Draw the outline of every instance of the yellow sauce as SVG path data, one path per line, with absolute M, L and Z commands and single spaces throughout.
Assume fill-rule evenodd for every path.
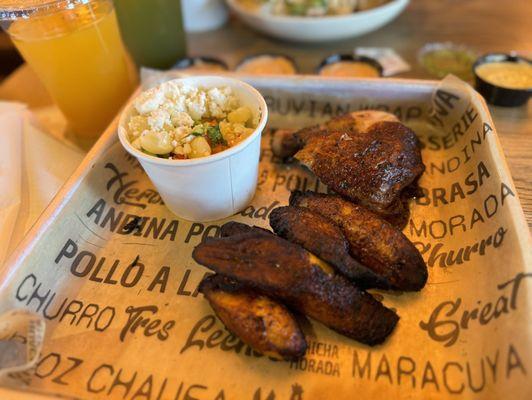
M 293 65 L 290 61 L 283 57 L 279 57 L 265 55 L 261 56 L 255 57 L 246 61 L 236 69 L 239 72 L 252 74 L 265 75 L 271 74 L 276 75 L 291 75 L 296 73 Z
M 526 63 L 504 62 L 496 62 L 478 65 L 475 70 L 478 76 L 482 79 L 494 85 L 505 88 L 512 89 L 528 89 L 532 88 L 532 65 Z
M 336 63 L 327 65 L 323 67 L 320 71 L 320 75 L 324 76 L 335 77 L 380 77 L 379 72 L 376 68 L 369 64 L 364 62 L 352 61 L 341 61 Z

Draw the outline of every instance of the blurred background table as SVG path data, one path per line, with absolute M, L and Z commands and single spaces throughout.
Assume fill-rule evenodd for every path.
M 266 37 L 251 30 L 234 18 L 224 27 L 216 31 L 188 35 L 189 55 L 210 55 L 225 60 L 232 69 L 244 56 L 265 52 L 283 53 L 292 56 L 296 61 L 302 73 L 313 73 L 320 60 L 333 53 L 351 53 L 355 47 L 391 47 L 411 65 L 412 70 L 397 76 L 401 77 L 431 79 L 417 62 L 417 52 L 425 43 L 450 41 L 468 46 L 479 53 L 516 51 L 529 54 L 532 50 L 532 0 L 516 0 L 509 2 L 494 0 L 412 0 L 405 12 L 396 20 L 378 31 L 358 38 L 320 45 L 288 43 Z M 515 109 L 491 107 L 492 112 L 502 145 L 530 227 L 532 224 L 532 117 L 532 106 L 530 101 L 527 106 Z M 54 117 L 57 113 L 50 98 L 31 70 L 24 64 L 0 84 L 0 100 L 16 100 L 27 103 L 44 121 L 44 125 L 58 136 L 61 126 Z M 7 44 L 6 38 L 1 38 L 2 66 L 8 67 L 4 63 Z

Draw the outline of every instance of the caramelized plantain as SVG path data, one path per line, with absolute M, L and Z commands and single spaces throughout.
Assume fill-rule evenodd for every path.
M 193 257 L 196 262 L 247 286 L 253 287 L 277 300 L 281 300 L 294 309 L 319 321 L 337 332 L 366 344 L 375 345 L 383 342 L 393 330 L 398 320 L 398 316 L 367 293 L 359 289 L 341 276 L 334 273 L 330 266 L 300 247 L 274 235 L 255 232 L 249 232 L 223 238 L 210 238 L 196 247 L 193 252 Z
M 201 281 L 199 289 L 204 295 L 217 315 L 227 328 L 230 331 L 255 350 L 263 354 L 279 360 L 292 360 L 303 356 L 307 347 L 305 338 L 298 324 L 286 307 L 264 295 L 255 292 L 228 278 L 218 275 L 210 275 Z
M 243 223 L 232 221 L 230 221 L 221 226 L 221 236 L 224 237 L 232 236 L 238 234 L 250 232 L 260 232 L 268 234 L 272 234 L 272 232 L 263 228 L 257 226 L 253 226 L 247 225 Z
M 291 194 L 289 203 L 294 206 L 305 207 L 330 219 L 341 228 L 349 243 L 351 255 L 388 282 L 391 288 L 407 291 L 417 291 L 423 288 L 427 280 L 428 274 L 426 265 L 419 252 L 403 233 L 375 214 L 363 207 L 344 200 L 340 196 L 296 191 Z
M 288 206 L 275 208 L 270 215 L 270 224 L 275 233 L 289 241 L 297 244 L 334 266 L 337 271 L 351 280 L 355 281 L 358 286 L 366 288 L 370 287 L 389 288 L 389 284 L 375 273 L 354 259 L 349 253 L 349 244 L 342 231 L 334 222 L 318 213 L 314 212 L 309 209 L 301 207 Z

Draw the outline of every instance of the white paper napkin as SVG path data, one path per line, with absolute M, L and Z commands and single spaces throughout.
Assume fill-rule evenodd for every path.
M 16 103 L 0 102 L 0 267 L 5 259 L 14 249 L 66 180 L 80 163 L 84 156 L 83 152 L 65 144 L 44 132 L 39 128 L 35 118 L 31 114 L 24 105 Z

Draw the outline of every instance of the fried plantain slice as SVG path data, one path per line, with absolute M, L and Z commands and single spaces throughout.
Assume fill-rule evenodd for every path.
M 268 234 L 272 234 L 272 232 L 266 229 L 256 226 L 251 226 L 240 222 L 230 221 L 221 226 L 221 236 L 226 237 L 238 234 L 250 232 L 260 232 Z
M 274 209 L 270 215 L 270 224 L 275 233 L 289 241 L 297 244 L 329 263 L 340 273 L 349 279 L 355 281 L 358 286 L 364 288 L 375 287 L 387 289 L 391 286 L 385 280 L 357 261 L 349 253 L 349 244 L 342 231 L 334 222 L 318 213 L 302 207 L 287 206 Z
M 204 294 L 216 314 L 228 329 L 256 351 L 273 358 L 281 360 L 292 360 L 303 356 L 307 347 L 305 338 L 298 324 L 288 309 L 281 304 L 264 295 L 259 294 L 228 278 L 220 275 L 210 275 L 202 280 L 199 287 L 200 292 Z
M 351 255 L 389 283 L 393 289 L 408 291 L 417 291 L 422 289 L 426 283 L 428 274 L 426 265 L 420 253 L 403 233 L 375 214 L 361 206 L 357 205 L 345 200 L 339 196 L 297 191 L 291 194 L 289 201 L 291 205 L 308 208 L 334 221 L 342 230 L 349 243 Z
M 300 247 L 274 235 L 252 232 L 221 238 L 210 238 L 196 247 L 193 252 L 194 260 L 216 272 L 234 279 L 247 286 L 253 287 L 277 300 L 282 301 L 292 308 L 313 318 L 339 333 L 369 345 L 381 344 L 393 330 L 399 318 L 394 311 L 388 309 L 370 295 L 359 289 L 341 276 L 334 273 L 330 266 Z

